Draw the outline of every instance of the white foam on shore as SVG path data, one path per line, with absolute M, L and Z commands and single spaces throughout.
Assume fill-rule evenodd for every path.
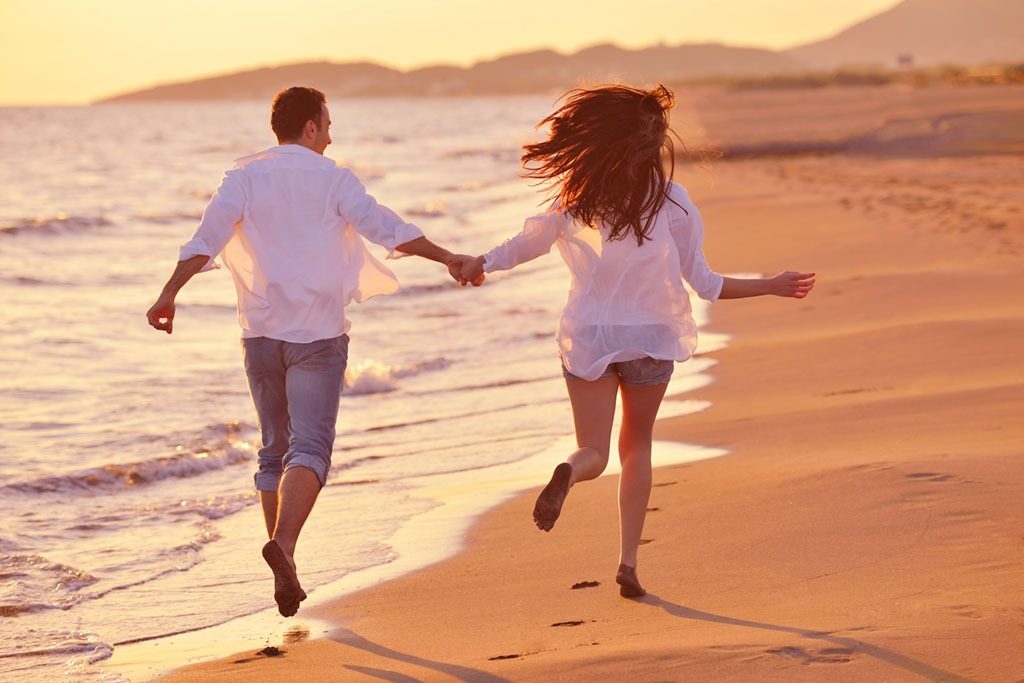
M 381 539 L 394 549 L 395 560 L 351 573 L 334 582 L 312 589 L 305 611 L 449 559 L 463 549 L 469 529 L 484 514 L 513 497 L 546 482 L 553 467 L 575 449 L 574 436 L 562 437 L 543 450 L 523 460 L 494 467 L 411 478 L 416 494 L 439 502 L 438 506 L 405 522 L 390 538 Z M 324 637 L 335 625 L 330 622 L 300 616 L 285 620 L 272 608 L 214 626 L 137 643 L 116 646 L 112 657 L 98 666 L 133 681 L 150 681 L 176 668 L 229 656 L 233 653 L 258 650 L 269 645 L 286 647 L 302 633 L 302 639 Z M 711 383 L 710 376 L 701 373 L 716 362 L 699 356 L 688 362 L 689 372 L 675 374 L 658 415 L 662 419 L 700 412 L 711 405 L 705 401 L 671 399 Z M 670 441 L 655 441 L 652 456 L 654 468 L 723 456 L 726 450 Z M 604 477 L 619 473 L 617 458 L 611 457 Z M 616 444 L 620 415 L 616 416 L 611 443 Z M 725 337 L 720 335 L 715 348 L 724 345 Z

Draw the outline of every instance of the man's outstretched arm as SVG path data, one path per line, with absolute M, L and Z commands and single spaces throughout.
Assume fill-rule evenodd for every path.
M 435 244 L 424 236 L 421 236 L 396 246 L 396 250 L 406 254 L 417 256 L 446 265 L 447 265 L 456 257 L 453 253 Z
M 417 256 L 443 264 L 447 267 L 451 276 L 462 285 L 471 282 L 475 287 L 483 283 L 483 276 L 470 280 L 462 277 L 462 269 L 466 261 L 473 258 L 467 255 L 455 254 L 433 243 L 424 236 L 409 241 L 397 246 L 396 250 L 403 253 Z
M 461 264 L 468 256 L 455 254 L 431 242 L 418 227 L 406 222 L 392 210 L 380 204 L 366 192 L 365 187 L 351 171 L 343 169 L 343 181 L 338 187 L 335 200 L 338 214 L 353 226 L 358 233 L 372 242 L 385 247 L 391 252 L 387 258 L 396 258 L 402 255 L 414 255 L 443 264 L 455 280 L 464 285 L 468 282 L 460 276 Z
M 165 285 L 157 300 L 147 313 L 147 322 L 154 328 L 171 334 L 175 312 L 175 298 L 180 289 L 195 275 L 200 272 L 211 258 L 205 255 L 198 255 L 177 263 L 174 271 Z

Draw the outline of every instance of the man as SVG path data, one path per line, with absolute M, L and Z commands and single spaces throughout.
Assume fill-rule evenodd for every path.
M 468 257 L 454 255 L 430 242 L 421 230 L 375 202 L 355 175 L 322 154 L 330 143 L 330 116 L 323 93 L 311 88 L 293 87 L 280 92 L 273 101 L 271 125 L 280 145 L 238 160 L 209 203 L 194 237 L 181 248 L 178 265 L 147 315 L 151 327 L 172 333 L 176 293 L 197 273 L 217 267 L 212 260 L 220 253 L 234 280 L 238 299 L 238 318 L 243 331 L 244 364 L 262 435 L 255 480 L 269 537 L 262 554 L 275 576 L 275 600 L 282 616 L 293 616 L 306 595 L 299 582 L 293 557 L 298 536 L 328 474 L 347 357 L 349 325 L 343 311 L 346 303 L 397 290 L 398 284 L 391 272 L 368 252 L 361 236 L 390 250 L 389 259 L 408 254 L 443 263 L 462 285 L 461 266 Z

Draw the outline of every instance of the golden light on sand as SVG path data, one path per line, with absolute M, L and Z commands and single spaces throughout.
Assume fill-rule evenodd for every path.
M 454 0 L 424 3 L 413 0 L 330 2 L 319 0 L 296 0 L 286 5 L 265 0 L 226 0 L 214 4 L 192 0 L 170 3 L 97 0 L 87 3 L 56 0 L 5 0 L 0 7 L 0 103 L 81 103 L 127 90 L 267 65 L 307 61 L 371 61 L 403 69 L 442 62 L 463 65 L 504 54 L 542 48 L 571 51 L 602 42 L 613 42 L 626 47 L 642 47 L 659 43 L 712 42 L 780 48 L 826 37 L 847 25 L 895 5 L 897 0 L 774 0 L 726 0 L 716 3 L 684 3 L 661 0 L 640 0 L 625 14 L 610 0 L 569 0 L 557 3 L 529 0 L 499 4 Z

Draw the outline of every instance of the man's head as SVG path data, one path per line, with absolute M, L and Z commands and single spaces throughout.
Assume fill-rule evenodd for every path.
M 326 104 L 326 98 L 323 93 L 313 88 L 296 86 L 285 89 L 275 96 L 272 107 L 271 126 L 280 144 L 300 144 L 322 155 L 332 141 L 330 137 L 330 116 Z

